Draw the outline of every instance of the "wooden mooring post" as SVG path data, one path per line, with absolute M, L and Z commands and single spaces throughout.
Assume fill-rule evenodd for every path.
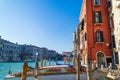
M 27 70 L 28 66 L 27 62 L 24 62 L 23 66 L 22 67 L 22 75 L 21 80 L 26 80 L 27 76 Z

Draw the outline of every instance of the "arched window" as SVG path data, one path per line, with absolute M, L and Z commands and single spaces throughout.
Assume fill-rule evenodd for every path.
M 85 23 L 83 18 L 81 22 L 80 25 L 81 23 L 80 31 L 84 30 L 84 25 Z
M 97 31 L 96 34 L 96 42 L 104 42 L 104 40 L 103 31 Z

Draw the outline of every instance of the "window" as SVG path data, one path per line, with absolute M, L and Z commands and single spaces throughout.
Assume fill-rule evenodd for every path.
M 115 51 L 115 61 L 117 65 L 119 62 L 119 57 L 117 56 L 119 56 L 117 51 L 116 53 Z
M 100 5 L 100 0 L 94 0 L 94 5 Z
M 112 37 L 112 48 L 116 48 L 115 38 L 114 34 Z
M 104 42 L 103 31 L 97 31 L 96 34 L 96 42 Z
M 85 41 L 85 35 L 83 35 L 82 38 L 82 42 L 84 45 Z
M 120 50 L 120 41 L 118 44 L 118 50 Z
M 86 32 L 82 37 L 82 43 L 86 43 L 84 42 L 88 40 L 87 39 Z
M 102 16 L 100 11 L 96 11 L 95 13 L 94 11 L 94 23 L 102 23 Z
M 111 5 L 111 1 L 108 1 L 108 7 L 109 7 L 113 6 Z
M 81 26 L 80 31 L 84 30 L 84 26 L 85 22 L 84 24 L 84 18 L 81 22 Z

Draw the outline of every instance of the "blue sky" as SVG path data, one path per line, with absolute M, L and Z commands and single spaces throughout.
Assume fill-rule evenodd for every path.
M 46 48 L 51 49 L 55 50 L 60 53 L 60 52 L 65 51 L 72 51 L 73 43 L 73 33 L 75 30 L 79 22 L 79 17 L 82 0 L 0 0 L 0 34 L 2 37 L 2 38 L 10 41 L 15 43 L 17 42 L 20 44 L 32 44 L 41 47 L 48 47 Z

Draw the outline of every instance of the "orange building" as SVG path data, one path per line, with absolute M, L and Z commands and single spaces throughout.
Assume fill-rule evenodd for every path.
M 104 67 L 108 66 L 111 61 L 112 63 L 112 53 L 110 47 L 110 43 L 111 41 L 110 36 L 110 32 L 108 16 L 108 7 L 107 0 L 83 0 L 82 6 L 80 14 L 80 23 L 77 28 L 76 35 L 80 37 L 79 38 L 78 42 L 80 46 L 79 46 L 81 57 L 81 64 L 86 64 L 87 62 L 87 54 L 89 55 L 90 59 L 91 62 L 93 67 L 96 66 L 100 67 L 102 63 L 104 66 Z

